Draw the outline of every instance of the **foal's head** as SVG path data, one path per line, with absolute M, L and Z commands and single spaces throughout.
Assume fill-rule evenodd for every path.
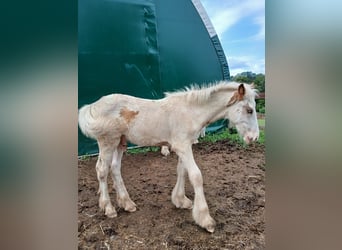
M 237 90 L 231 98 L 228 103 L 228 108 L 226 116 L 230 123 L 235 126 L 238 132 L 243 138 L 243 139 L 247 144 L 258 139 L 259 135 L 259 130 L 256 109 L 255 97 L 256 93 L 252 85 L 244 84 L 240 84 Z

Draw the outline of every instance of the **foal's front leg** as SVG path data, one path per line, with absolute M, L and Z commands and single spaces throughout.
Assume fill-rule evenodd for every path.
M 183 149 L 178 149 L 176 152 L 180 158 L 179 160 L 188 173 L 190 181 L 194 189 L 195 194 L 194 203 L 192 214 L 194 219 L 197 224 L 204 228 L 208 231 L 212 233 L 215 229 L 215 222 L 209 213 L 209 209 L 204 195 L 203 186 L 203 180 L 202 175 L 197 165 L 194 160 L 191 145 Z
M 117 201 L 119 206 L 125 209 L 125 211 L 133 212 L 136 211 L 136 205 L 130 198 L 123 181 L 121 174 L 121 160 L 123 155 L 124 149 L 123 147 L 119 146 L 114 152 L 111 167 L 114 186 L 115 189 L 117 194 Z
M 185 178 L 186 170 L 183 165 L 181 160 L 179 157 L 178 161 L 177 170 L 177 181 L 175 186 L 172 192 L 172 202 L 177 208 L 181 208 L 190 209 L 193 207 L 192 201 L 185 196 Z

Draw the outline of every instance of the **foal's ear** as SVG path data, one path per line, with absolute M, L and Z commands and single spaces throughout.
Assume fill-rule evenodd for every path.
M 245 89 L 244 84 L 240 84 L 238 88 L 239 100 L 242 100 L 245 94 Z
M 243 84 L 240 84 L 238 88 L 238 91 L 235 91 L 233 95 L 229 101 L 227 105 L 228 106 L 229 106 L 235 103 L 235 102 L 243 100 L 243 98 L 245 94 L 245 88 Z

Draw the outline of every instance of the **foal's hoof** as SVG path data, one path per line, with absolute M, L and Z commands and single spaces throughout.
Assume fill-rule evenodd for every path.
M 213 233 L 215 230 L 215 221 L 213 225 L 211 225 L 207 226 L 206 229 L 208 232 Z
M 209 218 L 208 218 L 206 222 L 202 225 L 200 225 L 208 231 L 208 232 L 213 233 L 215 230 L 216 223 L 211 217 Z
M 161 154 L 165 156 L 168 156 L 170 153 L 169 148 L 166 146 L 162 146 L 161 150 Z
M 105 210 L 105 215 L 110 218 L 112 218 L 117 217 L 117 213 L 114 207 L 110 206 L 107 206 Z
M 172 201 L 174 205 L 178 208 L 187 209 L 192 209 L 193 207 L 193 202 L 185 196 L 184 196 L 180 198 L 176 197 L 172 197 Z
M 125 211 L 130 212 L 134 212 L 136 211 L 136 207 L 137 205 L 132 201 L 127 203 L 126 204 L 124 208 Z
M 136 210 L 137 205 L 132 201 L 129 199 L 118 199 L 118 205 L 126 211 L 129 212 L 135 212 Z
M 208 232 L 213 233 L 215 230 L 216 223 L 214 219 L 206 212 L 204 212 L 208 210 L 206 209 L 205 209 L 201 212 L 203 213 L 198 213 L 197 211 L 193 211 L 193 218 L 194 218 L 196 223 L 200 226 L 208 231 Z
M 193 207 L 193 202 L 191 200 L 186 197 L 185 197 L 182 202 L 181 206 L 178 208 L 187 209 L 192 209 Z

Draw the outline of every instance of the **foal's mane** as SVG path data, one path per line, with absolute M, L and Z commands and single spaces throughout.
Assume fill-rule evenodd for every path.
M 166 92 L 164 93 L 166 97 L 176 97 L 185 98 L 187 102 L 191 103 L 195 103 L 199 104 L 206 103 L 211 96 L 215 93 L 225 91 L 231 92 L 236 91 L 241 83 L 233 82 L 222 81 L 206 84 L 199 86 L 198 84 L 194 84 L 189 87 L 184 87 L 186 88 L 173 92 Z M 246 96 L 251 96 L 254 98 L 256 94 L 256 90 L 251 88 L 251 86 L 245 83 Z

